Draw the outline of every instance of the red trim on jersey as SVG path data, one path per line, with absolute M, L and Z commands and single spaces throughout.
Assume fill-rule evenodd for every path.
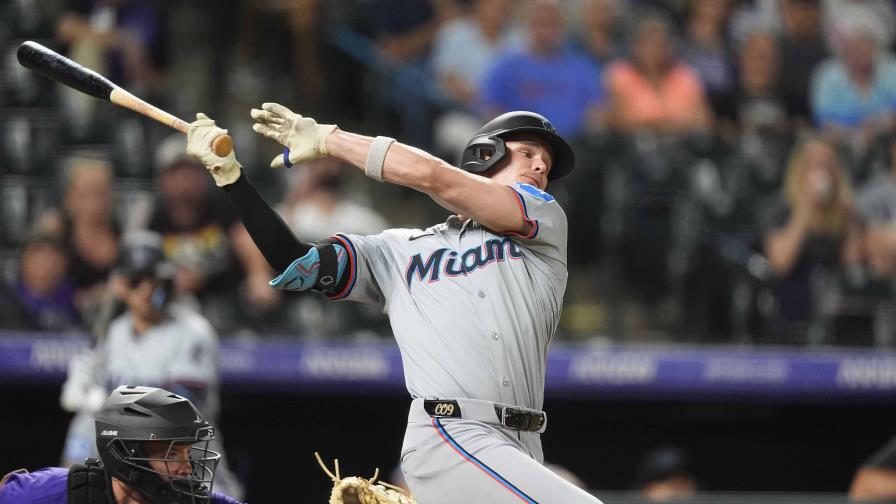
M 349 276 L 344 288 L 340 292 L 333 295 L 328 295 L 327 297 L 332 300 L 339 300 L 349 295 L 354 285 L 357 265 L 355 254 L 353 246 L 348 238 L 341 235 L 336 235 L 332 237 L 341 243 L 341 244 L 348 254 L 349 262 L 348 268 Z
M 495 471 L 469 453 L 462 447 L 444 430 L 444 426 L 434 416 L 430 421 L 444 442 L 448 445 L 465 460 L 476 467 L 521 500 L 528 503 L 538 504 L 533 499 L 514 486 Z
M 501 235 L 509 235 L 521 237 L 525 239 L 532 239 L 538 234 L 538 220 L 530 219 L 528 215 L 526 206 L 522 196 L 517 190 L 512 187 L 508 186 L 513 192 L 516 197 L 520 212 L 524 222 L 530 224 L 531 228 L 528 235 L 524 235 L 517 231 L 511 230 L 500 232 Z

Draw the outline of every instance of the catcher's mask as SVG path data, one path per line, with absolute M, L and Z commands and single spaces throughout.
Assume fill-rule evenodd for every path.
M 527 133 L 535 135 L 544 140 L 550 147 L 553 152 L 553 163 L 548 176 L 548 180 L 555 180 L 568 174 L 572 171 L 575 161 L 573 150 L 567 142 L 557 134 L 556 130 L 546 118 L 533 112 L 523 111 L 515 111 L 503 114 L 486 123 L 467 144 L 461 156 L 461 169 L 473 173 L 483 173 L 497 164 L 506 155 L 505 140 L 507 136 L 516 133 Z
M 213 481 L 220 455 L 207 447 L 214 436 L 214 430 L 189 400 L 162 389 L 137 386 L 122 386 L 115 389 L 96 415 L 95 423 L 97 448 L 108 478 L 116 477 L 153 504 L 209 504 Z
M 119 257 L 115 272 L 123 276 L 128 282 L 131 288 L 135 287 L 141 280 L 147 278 L 159 280 L 158 287 L 153 291 L 151 300 L 154 307 L 159 310 L 164 308 L 173 295 L 173 279 L 177 269 L 168 261 L 162 246 L 162 239 L 160 235 L 153 232 L 140 230 L 132 233 L 125 237 L 123 247 Z

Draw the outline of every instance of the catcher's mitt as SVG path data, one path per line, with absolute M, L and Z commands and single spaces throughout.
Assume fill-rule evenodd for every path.
M 332 480 L 334 484 L 328 504 L 416 504 L 414 498 L 402 489 L 384 482 L 376 482 L 379 475 L 378 467 L 370 480 L 358 477 L 340 478 L 338 458 L 334 460 L 335 470 L 335 476 L 326 466 L 316 451 L 315 456 L 319 464 L 324 471 Z

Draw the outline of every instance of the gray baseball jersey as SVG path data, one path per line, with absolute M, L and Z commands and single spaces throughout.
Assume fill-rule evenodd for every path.
M 567 278 L 567 217 L 552 196 L 528 184 L 515 184 L 522 216 L 533 224 L 529 236 L 495 234 L 471 220 L 462 221 L 455 216 L 426 230 L 394 229 L 372 236 L 336 235 L 349 253 L 348 285 L 333 298 L 381 303 L 389 317 L 402 357 L 407 387 L 413 397 L 481 399 L 535 409 L 542 408 L 547 348 L 559 321 Z
M 194 311 L 178 306 L 172 306 L 169 310 L 169 318 L 138 336 L 134 334 L 132 316 L 126 313 L 112 322 L 103 345 L 99 349 L 104 367 L 106 385 L 111 389 L 121 384 L 137 384 L 150 386 L 199 388 L 206 389 L 205 400 L 195 405 L 207 416 L 212 419 L 217 415 L 218 403 L 218 341 L 215 331 L 206 319 Z
M 528 502 L 599 503 L 597 499 L 544 467 L 539 432 L 511 429 L 500 424 L 494 402 L 537 410 L 542 409 L 547 349 L 559 321 L 567 278 L 567 219 L 560 205 L 548 194 L 532 186 L 519 183 L 514 186 L 522 217 L 532 225 L 529 235 L 499 234 L 452 215 L 446 222 L 423 230 L 395 229 L 372 236 L 337 235 L 336 239 L 349 254 L 347 287 L 332 298 L 381 303 L 388 315 L 401 353 L 407 387 L 413 398 L 401 454 L 401 467 L 410 488 L 420 502 L 435 503 L 473 502 L 508 503 Z M 463 411 L 462 416 L 433 416 L 424 409 L 423 398 L 454 399 L 440 405 L 447 412 Z

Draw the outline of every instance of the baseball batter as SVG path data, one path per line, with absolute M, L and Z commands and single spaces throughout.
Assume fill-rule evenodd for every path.
M 510 112 L 485 124 L 465 148 L 460 170 L 422 151 L 387 138 L 359 136 L 296 114 L 280 104 L 268 103 L 252 111 L 255 131 L 287 147 L 270 165 L 276 168 L 331 155 L 363 170 L 371 178 L 417 189 L 454 213 L 447 221 L 425 229 L 394 229 L 370 236 L 338 234 L 319 243 L 300 243 L 254 189 L 232 152 L 226 159 L 213 154 L 210 142 L 225 131 L 201 113 L 188 129 L 188 152 L 201 160 L 233 200 L 249 232 L 269 262 L 281 274 L 270 282 L 273 287 L 288 290 L 317 290 L 335 300 L 347 299 L 381 304 L 389 317 L 402 357 L 407 387 L 413 398 L 400 462 L 412 492 L 421 503 L 491 502 L 600 502 L 544 467 L 540 438 L 548 423 L 542 408 L 547 348 L 559 321 L 567 277 L 567 218 L 559 205 L 545 190 L 548 182 L 568 174 L 574 166 L 573 152 L 545 117 L 529 112 Z

